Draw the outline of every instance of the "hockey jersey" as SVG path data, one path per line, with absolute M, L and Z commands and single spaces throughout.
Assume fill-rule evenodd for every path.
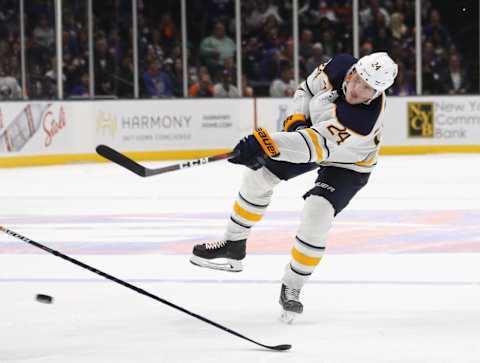
M 279 147 L 280 154 L 272 159 L 297 163 L 315 162 L 324 166 L 328 165 L 350 169 L 360 172 L 370 172 L 376 164 L 380 143 L 380 137 L 382 129 L 382 118 L 386 98 L 384 93 L 368 104 L 351 105 L 345 99 L 342 88 L 343 81 L 347 73 L 358 60 L 352 56 L 347 54 L 339 54 L 315 69 L 300 86 L 295 93 L 289 111 L 290 115 L 300 114 L 311 120 L 311 126 L 295 132 L 283 132 L 273 133 L 272 137 Z

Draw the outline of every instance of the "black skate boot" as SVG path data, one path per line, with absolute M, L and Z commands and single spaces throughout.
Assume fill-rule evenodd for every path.
M 282 284 L 279 302 L 282 308 L 281 320 L 289 324 L 291 324 L 296 316 L 303 312 L 303 304 L 299 301 L 300 289 L 289 288 L 286 284 Z
M 222 241 L 211 242 L 195 245 L 193 249 L 193 255 L 190 260 L 191 263 L 198 266 L 203 267 L 233 272 L 239 272 L 243 270 L 242 262 L 240 261 L 246 256 L 246 240 L 233 241 L 225 240 L 220 240 Z

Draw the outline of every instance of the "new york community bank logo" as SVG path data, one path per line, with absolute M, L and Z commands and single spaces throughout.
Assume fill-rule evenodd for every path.
M 408 102 L 407 123 L 408 121 L 408 136 L 412 138 L 416 137 L 427 138 L 434 138 L 434 106 L 433 102 Z
M 96 118 L 96 130 L 97 134 L 108 135 L 114 137 L 116 133 L 118 126 L 117 117 L 113 113 L 102 111 L 98 111 Z

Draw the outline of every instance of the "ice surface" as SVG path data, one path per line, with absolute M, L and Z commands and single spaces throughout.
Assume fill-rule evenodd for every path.
M 480 155 L 437 155 L 430 156 L 382 157 L 369 183 L 338 218 L 330 235 L 326 256 L 301 295 L 305 308 L 304 314 L 292 326 L 279 323 L 279 284 L 302 208 L 301 195 L 312 186 L 316 173 L 304 175 L 278 187 L 266 218 L 257 225 L 249 242 L 245 270 L 238 274 L 200 269 L 188 263 L 189 252 L 194 242 L 220 237 L 240 182 L 242 168 L 223 162 L 143 179 L 113 164 L 78 165 L 0 170 L 0 224 L 61 251 L 263 343 L 271 345 L 290 343 L 293 351 L 283 353 L 269 352 L 26 244 L 4 234 L 0 235 L 0 362 L 56 363 L 75 362 L 232 362 L 480 362 Z M 34 299 L 37 293 L 50 294 L 56 299 L 53 305 L 38 304 Z

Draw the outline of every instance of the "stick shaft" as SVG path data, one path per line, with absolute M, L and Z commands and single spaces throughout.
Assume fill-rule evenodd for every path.
M 151 293 L 143 289 L 118 278 L 84 263 L 74 258 L 64 254 L 56 250 L 50 248 L 38 242 L 34 241 L 7 228 L 0 226 L 0 231 L 1 231 L 20 240 L 36 247 L 85 269 L 123 286 L 132 290 L 140 294 L 144 295 L 164 304 L 216 327 L 231 334 L 265 348 L 275 350 L 286 350 L 290 349 L 291 345 L 285 345 L 271 346 L 265 345 L 247 337 L 231 329 L 193 312 Z
M 236 155 L 235 153 L 231 152 L 224 153 L 211 156 L 188 161 L 158 168 L 148 168 L 142 165 L 120 152 L 106 145 L 98 145 L 96 149 L 97 153 L 103 157 L 121 166 L 142 177 L 148 177 L 187 168 L 204 165 L 209 163 L 226 159 Z

